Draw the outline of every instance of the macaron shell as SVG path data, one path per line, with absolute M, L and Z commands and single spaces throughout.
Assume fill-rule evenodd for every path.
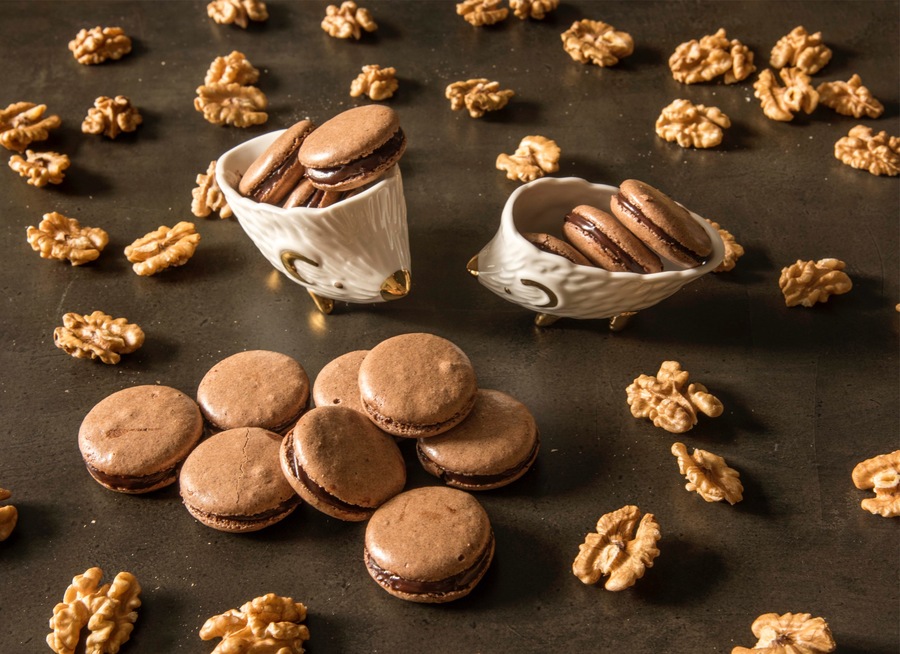
M 297 158 L 297 154 L 306 137 L 316 128 L 310 120 L 303 120 L 293 125 L 283 132 L 250 166 L 241 178 L 238 189 L 241 194 L 252 197 L 259 202 L 278 205 L 295 187 L 304 175 L 305 169 Z
M 127 477 L 144 477 L 173 468 L 187 456 L 201 438 L 203 424 L 199 409 L 192 399 L 180 391 L 166 386 L 142 385 L 121 390 L 103 399 L 88 412 L 79 429 L 78 442 L 85 463 L 107 475 Z M 152 488 L 142 489 L 150 491 L 161 486 L 157 483 Z M 175 480 L 169 477 L 167 483 Z
M 400 127 L 398 114 L 389 107 L 374 104 L 352 108 L 337 115 L 323 124 L 305 139 L 298 153 L 298 159 L 302 165 L 312 168 L 329 168 L 355 161 L 373 152 L 387 141 Z
M 712 244 L 707 233 L 685 208 L 657 189 L 637 180 L 625 180 L 620 186 L 619 194 L 612 197 L 610 207 L 613 213 L 652 250 L 662 257 L 688 267 L 700 265 L 705 257 L 712 252 Z
M 343 406 L 364 412 L 360 397 L 358 381 L 359 369 L 363 360 L 369 351 L 365 350 L 357 350 L 341 355 L 324 366 L 315 379 L 312 391 L 313 402 L 317 407 L 330 406 Z
M 526 232 L 522 234 L 525 239 L 543 251 L 563 257 L 573 263 L 588 266 L 594 266 L 591 262 L 573 246 L 563 240 L 549 234 L 541 233 Z
M 282 433 L 290 429 L 307 406 L 310 386 L 308 376 L 300 364 L 289 355 L 263 350 L 252 350 L 235 354 L 219 362 L 210 369 L 200 382 L 197 393 L 197 399 L 204 416 L 214 428 L 223 430 L 244 427 L 259 427 Z
M 279 462 L 280 436 L 267 430 L 256 428 L 240 428 L 221 432 L 204 441 L 190 454 L 182 467 L 179 478 L 181 496 L 188 510 L 203 523 L 214 528 L 229 531 L 252 531 L 266 526 L 290 513 L 297 506 L 298 498 L 282 474 Z
M 444 480 L 449 485 L 472 490 L 494 488 L 510 483 L 525 473 L 535 459 L 539 443 L 538 430 L 534 418 L 525 405 L 507 394 L 496 390 L 480 389 L 477 395 L 475 404 L 469 416 L 457 426 L 443 434 L 418 441 L 416 450 L 439 470 L 449 471 L 458 475 L 482 477 L 504 476 L 504 478 L 482 484 Z
M 397 436 L 420 437 L 435 435 L 447 430 L 465 418 L 474 403 L 477 383 L 473 366 L 463 351 L 450 341 L 431 334 L 413 333 L 390 338 L 374 347 L 364 359 L 360 367 L 359 382 L 361 400 L 367 414 L 381 429 Z
M 651 273 L 663 271 L 662 264 L 658 256 L 644 245 L 641 240 L 613 216 L 597 208 L 587 205 L 578 205 L 566 216 L 563 226 L 564 234 L 575 247 L 593 263 L 606 270 L 617 272 Z

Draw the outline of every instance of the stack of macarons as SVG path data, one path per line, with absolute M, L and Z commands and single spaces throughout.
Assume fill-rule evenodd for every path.
M 379 178 L 400 160 L 406 148 L 406 139 L 397 115 L 391 108 L 380 105 L 366 105 L 344 111 L 317 128 L 311 120 L 302 120 L 280 134 L 242 175 L 238 188 L 241 194 L 255 201 L 290 208 L 298 207 L 323 208 L 349 197 Z
M 527 233 L 522 235 L 541 250 L 561 256 L 576 264 L 596 266 L 612 272 L 655 273 L 664 270 L 664 260 L 676 267 L 690 268 L 701 265 L 712 252 L 712 243 L 706 231 L 685 208 L 657 189 L 641 181 L 630 179 L 622 182 L 617 194 L 611 198 L 609 212 L 593 206 L 583 205 L 576 206 L 565 216 L 562 230 L 568 242 L 548 234 Z

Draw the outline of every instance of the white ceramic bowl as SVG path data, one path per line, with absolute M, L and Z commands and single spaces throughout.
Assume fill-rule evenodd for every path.
M 585 203 L 609 212 L 611 197 L 619 191 L 617 187 L 590 183 L 580 178 L 541 178 L 520 187 L 511 194 L 504 206 L 497 235 L 469 262 L 468 269 L 485 287 L 509 301 L 536 312 L 553 316 L 585 319 L 608 318 L 649 307 L 670 296 L 686 284 L 713 270 L 724 258 L 724 244 L 716 229 L 695 213 L 690 214 L 708 233 L 712 242 L 712 253 L 702 266 L 686 269 L 664 259 L 664 271 L 657 273 L 645 274 L 606 271 L 599 268 L 575 264 L 560 256 L 542 251 L 522 237 L 522 232 L 542 232 L 560 236 L 565 215 L 578 205 Z
M 216 168 L 216 179 L 239 223 L 257 247 L 273 266 L 295 282 L 307 288 L 313 296 L 355 303 L 381 302 L 404 297 L 410 290 L 410 259 L 406 204 L 399 166 L 394 166 L 379 180 L 363 191 L 331 206 L 319 209 L 302 207 L 287 209 L 254 201 L 242 196 L 236 189 L 241 176 L 248 167 L 284 130 L 280 130 L 260 136 L 235 147 L 219 157 Z

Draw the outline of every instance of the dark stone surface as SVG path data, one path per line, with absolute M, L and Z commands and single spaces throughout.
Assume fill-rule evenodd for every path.
M 196 635 L 205 619 L 269 591 L 291 596 L 309 605 L 310 652 L 725 652 L 755 643 L 749 626 L 761 612 L 810 612 L 827 618 L 843 653 L 886 654 L 899 651 L 898 522 L 863 513 L 849 474 L 857 461 L 898 448 L 898 410 L 898 182 L 842 166 L 832 155 L 833 143 L 859 122 L 898 135 L 898 2 L 566 2 L 544 22 L 509 20 L 494 28 L 472 29 L 447 2 L 364 2 L 381 27 L 357 43 L 331 39 L 318 27 L 327 2 L 269 2 L 270 21 L 246 29 L 216 25 L 206 15 L 204 2 L 0 2 L 0 108 L 20 99 L 44 103 L 64 121 L 45 146 L 71 155 L 73 164 L 60 188 L 34 189 L 9 170 L 0 171 L 3 312 L 0 318 L 0 486 L 11 489 L 21 517 L 14 535 L 0 546 L 0 652 L 46 652 L 47 621 L 72 577 L 91 566 L 137 574 L 145 593 L 128 654 L 211 651 Z M 536 468 L 509 488 L 480 495 L 497 531 L 496 561 L 475 593 L 451 606 L 418 606 L 391 598 L 373 583 L 362 564 L 363 524 L 340 523 L 304 507 L 276 527 L 244 537 L 217 533 L 192 520 L 173 487 L 141 498 L 115 494 L 94 483 L 83 467 L 75 439 L 80 421 L 93 405 L 116 389 L 157 382 L 191 393 L 214 362 L 243 349 L 265 348 L 291 354 L 314 376 L 333 357 L 408 331 L 429 331 L 452 339 L 471 356 L 483 387 L 510 392 L 533 410 L 544 439 Z M 193 180 L 216 156 L 243 140 L 308 116 L 319 122 L 357 103 L 347 91 L 362 64 L 396 65 L 402 86 L 393 100 L 410 143 L 401 165 L 409 211 L 414 292 L 403 301 L 375 306 L 338 305 L 330 317 L 318 315 L 304 290 L 274 273 L 234 220 L 196 219 L 203 240 L 191 263 L 153 278 L 136 277 L 121 252 L 127 243 L 160 225 L 189 219 Z M 560 173 L 613 184 L 630 177 L 645 180 L 732 231 L 748 251 L 733 273 L 704 277 L 612 335 L 603 321 L 565 321 L 537 330 L 529 313 L 491 294 L 466 273 L 465 264 L 496 232 L 503 202 L 516 185 L 493 167 L 527 133 L 553 137 L 564 150 Z M 761 67 L 777 39 L 798 24 L 821 31 L 835 58 L 814 80 L 848 79 L 855 71 L 887 108 L 882 119 L 856 121 L 822 108 L 787 125 L 767 120 L 749 84 L 681 86 L 672 79 L 665 62 L 677 44 L 723 27 L 752 48 Z M 743 474 L 747 499 L 735 507 L 708 504 L 685 490 L 669 448 L 674 437 L 630 416 L 623 389 L 640 373 L 653 373 L 664 359 L 676 359 L 726 403 L 723 417 L 703 420 L 680 440 L 718 453 Z M 599 516 L 628 502 L 655 513 L 662 527 L 661 556 L 635 588 L 616 594 L 580 584 L 569 571 L 580 542 Z M 191 104 L 211 59 L 239 49 L 263 72 L 259 85 L 272 104 L 268 124 L 247 131 L 209 126 Z M 148 334 L 145 346 L 115 366 L 72 359 L 53 347 L 52 332 L 65 312 L 97 309 L 138 322 Z M 79 268 L 40 259 L 25 243 L 25 228 L 55 210 L 108 230 L 112 241 L 98 262 Z M 689 152 L 657 138 L 652 127 L 661 108 L 679 96 L 720 107 L 734 121 L 720 149 Z M 813 309 L 785 307 L 776 283 L 780 268 L 798 259 L 845 259 L 855 289 Z M 559 34 L 581 16 L 605 20 L 635 36 L 636 53 L 611 70 L 576 64 L 561 49 Z M 449 111 L 444 86 L 477 75 L 496 79 L 517 93 L 506 109 L 477 120 Z M 80 134 L 80 123 L 97 95 L 128 95 L 145 116 L 139 131 L 112 141 Z M 80 27 L 119 25 L 134 39 L 134 51 L 120 62 L 79 66 L 65 47 Z M 432 483 L 407 447 L 411 487 Z

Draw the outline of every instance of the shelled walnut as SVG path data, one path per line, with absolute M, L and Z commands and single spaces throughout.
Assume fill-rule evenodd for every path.
M 42 187 L 48 184 L 60 184 L 65 176 L 64 172 L 70 165 L 70 160 L 67 155 L 54 152 L 35 152 L 29 149 L 24 160 L 20 155 L 13 155 L 9 161 L 9 167 L 23 177 L 27 178 L 27 183 L 36 187 Z
M 716 107 L 707 107 L 701 104 L 695 105 L 688 99 L 677 99 L 663 109 L 655 124 L 656 134 L 668 142 L 677 142 L 681 147 L 708 148 L 719 145 L 723 137 L 723 129 L 729 128 L 731 124 L 729 117 Z
M 115 319 L 99 310 L 87 315 L 68 313 L 63 316 L 63 326 L 55 329 L 53 335 L 55 345 L 73 357 L 98 359 L 107 364 L 115 364 L 119 362 L 122 354 L 132 353 L 142 346 L 145 336 L 143 331 L 138 325 L 128 323 L 125 318 Z
M 114 98 L 103 96 L 97 98 L 94 102 L 94 107 L 90 108 L 87 115 L 82 124 L 82 132 L 88 134 L 102 134 L 113 140 L 122 132 L 134 132 L 142 122 L 142 117 L 137 109 L 127 97 L 119 95 Z
M 725 84 L 732 84 L 745 79 L 756 70 L 754 63 L 754 54 L 737 39 L 728 40 L 725 28 L 720 28 L 715 34 L 703 36 L 700 40 L 694 39 L 680 44 L 668 60 L 669 66 L 675 80 L 685 84 L 692 84 L 710 81 L 722 75 Z
M 496 169 L 505 171 L 508 179 L 515 181 L 529 182 L 542 177 L 546 174 L 555 172 L 559 170 L 560 149 L 556 142 L 551 139 L 538 135 L 532 135 L 523 137 L 513 155 L 499 154 L 496 160 Z
M 672 445 L 671 452 L 677 459 L 680 473 L 689 481 L 684 488 L 689 491 L 696 491 L 706 502 L 718 502 L 724 500 L 733 505 L 743 499 L 743 488 L 737 471 L 728 466 L 723 458 L 705 450 L 695 448 L 693 453 L 689 454 L 686 447 L 683 443 L 677 442 Z
M 5 541 L 11 534 L 16 526 L 18 515 L 16 507 L 11 505 L 0 506 L 0 542 Z M 0 501 L 5 501 L 11 497 L 11 492 L 3 488 L 0 488 Z
M 633 586 L 652 565 L 660 550 L 655 546 L 661 535 L 659 526 L 652 514 L 647 513 L 642 517 L 638 506 L 628 505 L 603 516 L 598 520 L 595 533 L 588 534 L 579 548 L 579 552 L 573 563 L 573 572 L 584 584 L 595 584 L 604 576 L 609 576 L 604 585 L 607 590 L 620 591 Z
M 709 393 L 704 385 L 697 383 L 688 384 L 689 372 L 682 370 L 678 361 L 664 361 L 655 377 L 642 374 L 626 389 L 627 402 L 634 417 L 650 419 L 654 425 L 672 433 L 684 433 L 696 425 L 698 411 L 710 417 L 719 417 L 725 409 L 720 401 Z
M 104 27 L 98 26 L 90 29 L 81 29 L 73 40 L 68 43 L 68 48 L 79 63 L 85 65 L 92 65 L 99 64 L 109 59 L 116 61 L 132 51 L 132 41 L 120 27 Z
M 372 100 L 379 101 L 391 98 L 399 86 L 396 76 L 396 69 L 392 67 L 382 68 L 378 64 L 362 66 L 362 72 L 351 82 L 350 93 L 351 97 L 358 97 L 365 94 Z
M 523 20 L 530 18 L 539 20 L 543 20 L 549 13 L 558 8 L 559 4 L 559 0 L 510 0 L 510 7 L 513 11 L 515 16 Z
M 800 305 L 807 307 L 812 307 L 818 302 L 826 302 L 831 295 L 838 295 L 846 293 L 852 289 L 852 283 L 848 275 L 844 273 L 845 263 L 835 258 L 826 258 L 815 262 L 798 260 L 793 264 L 782 269 L 779 280 L 779 286 L 784 296 L 786 306 L 790 307 Z
M 754 84 L 754 95 L 760 100 L 762 108 L 766 116 L 773 120 L 786 122 L 793 120 L 794 114 L 802 111 L 807 114 L 811 114 L 815 109 L 819 100 L 819 95 L 815 88 L 811 85 L 809 76 L 797 68 L 783 68 L 778 73 L 785 85 L 781 87 L 770 69 L 762 70 Z
M 26 231 L 27 241 L 35 251 L 39 252 L 42 258 L 60 260 L 67 260 L 75 267 L 97 259 L 109 241 L 108 234 L 103 229 L 91 227 L 81 227 L 79 221 L 56 212 L 44 214 L 38 227 L 29 226 Z
M 456 4 L 456 13 L 461 16 L 473 26 L 493 25 L 506 19 L 510 10 L 501 6 L 502 0 L 463 0 L 463 2 Z
M 735 266 L 737 261 L 745 254 L 745 250 L 740 244 L 736 242 L 735 237 L 727 230 L 722 227 L 716 222 L 707 219 L 708 223 L 717 230 L 723 242 L 725 252 L 722 262 L 712 271 L 715 273 L 731 271 Z
M 225 219 L 231 217 L 233 213 L 217 183 L 215 172 L 216 160 L 212 160 L 205 173 L 198 174 L 196 178 L 197 187 L 192 190 L 191 212 L 198 217 L 207 217 L 214 211 L 218 211 L 220 219 Z
M 877 118 L 883 114 L 884 106 L 871 93 L 869 89 L 863 85 L 859 75 L 855 74 L 846 82 L 841 81 L 825 82 L 817 87 L 820 104 L 828 107 L 840 114 L 860 118 L 864 116 L 871 118 Z
M 810 35 L 803 26 L 798 26 L 778 41 L 771 51 L 770 64 L 773 68 L 795 67 L 809 75 L 815 74 L 829 62 L 832 56 L 832 51 L 822 42 L 821 31 Z
M 874 175 L 896 176 L 900 174 L 900 137 L 889 136 L 885 130 L 875 134 L 871 128 L 861 125 L 857 125 L 849 131 L 848 135 L 838 140 L 835 145 L 834 150 L 835 157 L 845 164 L 858 169 L 866 170 Z
M 119 572 L 111 584 L 99 585 L 103 573 L 99 567 L 89 568 L 83 575 L 77 575 L 65 592 L 63 601 L 55 606 L 49 625 L 52 630 L 45 641 L 56 654 L 74 654 L 78 645 L 82 631 L 86 625 L 89 631 L 84 650 L 85 654 L 116 654 L 129 639 L 137 618 L 137 610 L 141 604 L 140 598 L 141 588 L 135 576 L 128 572 Z
M 584 64 L 591 63 L 601 67 L 606 67 L 615 65 L 622 59 L 632 54 L 634 49 L 634 43 L 631 35 L 626 32 L 616 30 L 613 26 L 601 21 L 583 19 L 573 23 L 571 27 L 561 35 L 564 49 L 574 60 Z
M 873 489 L 876 497 L 863 499 L 860 506 L 868 512 L 886 517 L 900 517 L 900 449 L 890 453 L 877 456 L 866 460 L 856 465 L 852 472 L 852 479 L 856 488 L 863 490 Z
M 42 141 L 47 139 L 51 130 L 59 127 L 61 123 L 59 116 L 51 115 L 44 117 L 47 107 L 28 102 L 18 102 L 9 105 L 4 109 L 0 111 L 0 145 L 11 151 L 22 152 L 34 141 Z
M 499 82 L 489 80 L 485 78 L 476 78 L 464 81 L 460 81 L 452 83 L 446 87 L 445 96 L 451 101 L 451 110 L 467 109 L 471 118 L 481 118 L 485 112 L 502 109 L 515 94 L 511 89 L 500 90 Z
M 788 613 L 781 615 L 769 613 L 758 617 L 752 624 L 752 632 L 759 640 L 753 648 L 737 647 L 732 648 L 732 654 L 827 654 L 836 650 L 836 644 L 825 620 L 819 616 L 814 618 L 808 613 L 799 614 Z
M 234 24 L 241 28 L 246 29 L 250 21 L 261 22 L 268 19 L 267 6 L 260 0 L 214 0 L 207 5 L 207 15 L 217 23 L 222 24 Z
M 377 26 L 371 14 L 367 9 L 359 7 L 353 0 L 345 0 L 340 6 L 330 5 L 326 8 L 326 15 L 321 24 L 322 29 L 331 36 L 335 38 L 352 38 L 356 40 L 361 39 L 362 31 L 371 32 L 377 31 Z
M 267 97 L 257 88 L 253 86 L 246 86 L 235 83 L 215 83 L 201 86 L 197 90 L 197 96 L 194 100 L 195 109 L 203 114 L 204 118 L 210 123 L 218 125 L 228 125 L 243 128 L 264 123 L 268 120 L 268 114 L 264 111 L 268 105 Z
M 303 643 L 311 638 L 307 626 L 302 624 L 306 617 L 307 611 L 304 604 L 270 593 L 252 600 L 239 607 L 209 618 L 200 629 L 200 638 L 205 641 L 217 638 L 223 638 L 211 654 L 236 654 L 240 652 L 251 652 L 281 654 L 304 654 Z
M 125 248 L 125 254 L 129 261 L 133 263 L 133 269 L 136 274 L 143 276 L 150 276 L 170 267 L 176 267 L 186 264 L 193 255 L 200 240 L 200 236 L 197 232 L 193 223 L 183 221 L 178 223 L 173 227 L 162 226 L 138 239 Z
M 204 84 L 208 85 L 215 84 L 230 84 L 249 85 L 254 84 L 259 80 L 260 71 L 251 64 L 244 54 L 238 51 L 232 51 L 229 55 L 216 57 L 211 63 L 205 77 Z

